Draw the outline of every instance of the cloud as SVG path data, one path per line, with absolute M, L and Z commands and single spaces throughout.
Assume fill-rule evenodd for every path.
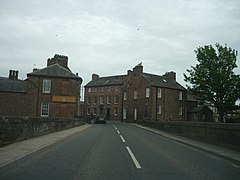
M 1 61 L 0 74 L 6 76 L 10 68 L 18 68 L 22 76 L 32 70 L 34 64 L 41 68 L 46 66 L 46 58 L 53 57 L 55 53 L 69 55 L 69 65 L 73 72 L 78 72 L 83 77 L 85 84 L 89 81 L 92 73 L 97 73 L 102 76 L 107 75 L 122 74 L 140 62 L 143 62 L 145 72 L 160 74 L 173 70 L 177 72 L 178 79 L 184 84 L 182 75 L 191 65 L 195 65 L 196 61 L 194 51 L 198 47 L 207 44 L 214 44 L 218 42 L 222 44 L 226 43 L 231 47 L 240 51 L 240 18 L 240 1 L 234 0 L 227 2 L 223 0 L 202 1 L 176 0 L 162 1 L 164 0 L 133 0 L 129 1 L 125 0 L 120 1 L 116 0 L 95 1 L 75 0 L 54 0 L 50 1 L 46 0 L 37 1 L 27 0 L 22 1 L 14 0 L 2 0 L 0 3 L 0 57 Z

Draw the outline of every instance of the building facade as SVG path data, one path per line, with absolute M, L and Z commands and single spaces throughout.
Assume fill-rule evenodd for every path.
M 23 81 L 18 79 L 18 74 L 20 73 L 16 70 L 10 70 L 9 73 L 9 77 L 0 77 L 0 116 L 7 116 L 11 115 L 18 116 L 25 116 L 27 115 L 27 111 L 24 105 L 24 102 L 26 102 L 27 94 L 27 81 Z
M 84 100 L 85 104 L 85 114 L 87 119 L 89 119 L 93 118 L 98 115 L 104 116 L 107 120 L 121 120 L 122 118 L 122 96 L 123 82 L 126 76 L 116 76 L 104 77 L 100 77 L 96 74 L 92 74 L 92 79 L 85 87 L 85 96 Z
M 10 94 L 6 97 L 9 99 L 16 99 L 16 103 L 11 108 L 13 112 L 4 108 L 1 115 L 16 116 L 14 115 L 31 116 L 54 117 L 75 117 L 80 115 L 80 89 L 82 81 L 82 78 L 77 75 L 72 73 L 68 66 L 68 57 L 66 56 L 56 55 L 52 58 L 47 60 L 47 67 L 40 69 L 34 69 L 33 72 L 27 74 L 27 78 L 25 81 L 15 80 L 21 82 L 23 84 L 24 82 L 24 92 L 16 92 L 13 97 L 13 94 Z M 18 107 L 24 108 L 24 111 L 15 114 L 14 110 Z M 19 101 L 18 100 L 19 97 L 23 97 Z M 11 90 L 7 93 L 13 93 Z M 5 103 L 5 106 L 8 106 L 8 103 Z M 0 94 L 4 94 L 1 91 Z
M 105 77 L 101 77 L 94 75 L 92 79 L 85 87 L 85 108 L 86 116 L 89 117 L 92 115 L 104 114 L 108 119 L 115 120 L 122 120 L 128 122 L 137 122 L 145 120 L 170 121 L 183 121 L 187 120 L 186 98 L 187 99 L 186 89 L 176 82 L 176 75 L 173 71 L 162 76 L 145 73 L 143 71 L 143 66 L 140 64 L 128 71 L 127 75 Z M 101 99 L 104 99 L 104 103 L 101 105 Z M 117 103 L 114 101 L 117 97 Z

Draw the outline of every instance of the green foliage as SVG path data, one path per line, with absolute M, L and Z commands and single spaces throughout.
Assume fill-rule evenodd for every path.
M 212 102 L 218 109 L 220 116 L 221 120 L 227 112 L 232 110 L 235 104 L 236 100 L 240 99 L 240 76 L 235 74 L 233 70 L 237 67 L 236 60 L 237 62 L 237 51 L 229 47 L 225 46 L 221 46 L 220 44 L 216 44 L 216 50 L 211 45 L 197 48 L 195 52 L 198 63 L 194 68 L 192 65 L 191 69 L 186 69 L 190 76 L 184 75 L 185 81 L 192 85 L 187 87 L 195 94 L 199 96 L 208 101 Z

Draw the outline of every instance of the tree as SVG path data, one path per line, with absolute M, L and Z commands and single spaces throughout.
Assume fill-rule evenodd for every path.
M 233 69 L 238 67 L 236 63 L 237 59 L 237 51 L 227 46 L 228 45 L 222 46 L 217 43 L 215 49 L 210 45 L 202 47 L 198 47 L 194 52 L 195 52 L 198 63 L 195 67 L 191 66 L 191 69 L 186 69 L 190 76 L 184 75 L 185 81 L 191 84 L 191 86 L 188 86 L 192 93 L 214 104 L 218 110 L 221 122 L 223 122 L 223 118 L 227 113 L 233 109 L 236 101 L 240 99 L 240 75 L 234 73 Z

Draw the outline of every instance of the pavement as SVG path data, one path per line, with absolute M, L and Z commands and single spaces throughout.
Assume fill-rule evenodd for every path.
M 69 129 L 49 134 L 30 139 L 18 142 L 16 142 L 6 146 L 0 148 L 0 168 L 2 168 L 6 166 L 11 164 L 16 161 L 24 158 L 42 149 L 54 144 L 55 143 L 62 141 L 66 138 L 76 133 L 84 130 L 91 126 L 92 125 L 85 124 L 87 125 L 84 125 Z
M 55 143 L 62 141 L 68 137 L 76 133 L 84 130 L 90 127 L 92 125 L 87 124 L 81 126 L 50 134 L 14 143 L 0 148 L 0 168 L 2 168 L 13 163 L 14 162 L 24 158 L 41 150 Z M 141 126 L 137 124 L 130 124 L 136 127 L 144 129 L 168 138 L 175 141 L 194 147 L 221 157 L 239 164 L 240 166 L 240 152 L 233 151 L 228 149 L 201 142 L 175 135 L 162 131 L 147 127 Z

